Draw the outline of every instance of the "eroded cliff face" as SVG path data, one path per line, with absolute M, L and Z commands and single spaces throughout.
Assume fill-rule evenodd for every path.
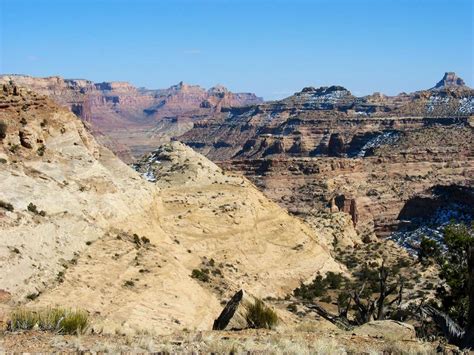
M 287 99 L 249 107 L 229 110 L 226 114 L 198 123 L 179 139 L 227 168 L 243 172 L 270 197 L 292 212 L 302 216 L 309 222 L 322 211 L 340 211 L 349 214 L 359 234 L 386 236 L 399 227 L 401 220 L 399 213 L 408 200 L 436 185 L 472 185 L 474 172 L 473 149 L 474 144 L 473 131 L 474 91 L 452 72 L 447 74 L 433 89 L 390 97 L 379 94 L 358 98 L 342 87 L 306 88 Z
M 301 157 L 323 156 L 350 157 L 367 155 L 371 144 L 380 143 L 395 136 L 400 132 L 436 125 L 469 125 L 470 117 L 474 112 L 474 90 L 462 85 L 443 85 L 439 84 L 434 89 L 390 97 L 378 94 L 357 98 L 341 86 L 324 87 L 317 89 L 310 87 L 283 100 L 247 107 L 225 110 L 225 113 L 195 124 L 194 128 L 178 138 L 214 160 L 259 158 L 284 156 Z M 449 83 L 458 82 L 453 79 Z
M 0 270 L 0 324 L 11 307 L 26 303 L 26 307 L 63 307 L 82 308 L 89 313 L 93 329 L 97 332 L 128 334 L 147 331 L 161 334 L 183 329 L 208 330 L 221 310 L 221 303 L 242 287 L 258 297 L 282 297 L 292 291 L 300 282 L 312 280 L 317 272 L 344 272 L 344 268 L 331 257 L 328 245 L 334 234 L 325 227 L 330 221 L 318 224 L 320 229 L 318 233 L 267 198 L 245 178 L 238 174 L 226 172 L 201 155 L 177 142 L 163 146 L 137 165 L 140 174 L 127 166 L 94 139 L 82 121 L 65 108 L 59 107 L 48 98 L 12 85 L 2 85 L 0 92 Z M 351 238 L 355 233 L 351 224 L 346 225 L 342 216 L 340 224 L 341 237 Z M 208 282 L 191 277 L 194 270 L 207 270 Z M 281 309 L 283 317 L 295 318 L 287 310 Z
M 14 83 L 19 86 L 29 88 L 41 94 L 49 96 L 58 104 L 66 106 L 74 113 L 90 124 L 94 134 L 99 141 L 107 146 L 126 162 L 130 162 L 154 149 L 162 143 L 169 141 L 171 137 L 181 135 L 192 127 L 195 120 L 205 118 L 221 111 L 222 109 L 260 103 L 262 100 L 253 94 L 247 93 L 232 93 L 224 87 L 219 85 L 207 90 L 197 86 L 180 83 L 167 89 L 157 90 L 150 90 L 143 88 L 137 88 L 125 82 L 110 82 L 96 83 L 86 80 L 63 79 L 59 77 L 37 78 L 19 75 L 2 75 L 0 79 L 0 83 Z

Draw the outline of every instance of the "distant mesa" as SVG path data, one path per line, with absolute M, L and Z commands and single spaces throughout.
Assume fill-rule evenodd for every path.
M 446 72 L 443 77 L 432 89 L 457 88 L 455 87 L 466 87 L 466 85 L 463 79 L 456 75 L 456 73 L 452 72 Z

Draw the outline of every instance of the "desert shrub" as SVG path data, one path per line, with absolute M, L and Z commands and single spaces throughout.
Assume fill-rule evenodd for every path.
M 133 241 L 138 247 L 141 243 L 140 238 L 137 234 L 133 234 Z
M 320 297 L 325 295 L 328 289 L 339 289 L 343 283 L 347 282 L 347 279 L 339 273 L 328 272 L 325 278 L 318 274 L 314 280 L 309 285 L 301 284 L 298 288 L 294 290 L 294 295 L 299 298 L 307 300 L 311 300 L 316 297 Z
M 421 240 L 418 251 L 418 260 L 424 264 L 427 264 L 434 258 L 440 255 L 440 249 L 437 242 L 433 240 L 426 237 L 423 237 Z
M 34 204 L 30 202 L 28 206 L 27 207 L 28 211 L 29 211 L 36 214 L 38 213 L 37 206 Z
M 1 121 L 0 122 L 0 140 L 4 139 L 6 137 L 7 129 L 7 124 L 5 122 Z
M 124 286 L 127 287 L 134 287 L 135 285 L 134 281 L 132 280 L 128 280 L 124 282 Z
M 46 145 L 40 145 L 38 149 L 37 148 L 37 153 L 39 156 L 43 156 L 45 152 L 46 147 L 44 146 Z
M 11 204 L 0 200 L 0 208 L 2 208 L 8 211 L 12 212 L 14 209 L 13 205 Z
M 317 275 L 311 284 L 306 285 L 302 283 L 299 287 L 294 290 L 294 295 L 299 298 L 306 300 L 311 300 L 316 297 L 322 297 L 326 292 L 326 285 L 321 275 Z
M 208 269 L 193 269 L 192 272 L 191 277 L 199 280 L 203 282 L 210 282 L 209 271 Z
M 13 311 L 10 315 L 8 330 L 12 331 L 25 330 L 30 330 L 36 327 L 44 331 L 51 331 L 66 334 L 83 334 L 87 328 L 89 323 L 88 319 L 88 315 L 85 311 L 77 310 L 71 310 L 59 308 L 49 308 L 38 310 L 33 310 L 21 308 Z
M 36 299 L 39 295 L 39 293 L 31 293 L 26 296 L 27 299 L 32 301 L 32 300 Z
M 265 305 L 263 301 L 256 299 L 255 303 L 247 305 L 247 312 L 246 319 L 251 328 L 263 328 L 270 329 L 274 327 L 278 322 L 278 317 L 276 313 L 272 309 Z
M 40 211 L 38 210 L 36 205 L 30 202 L 28 206 L 27 205 L 27 210 L 33 213 L 44 217 L 45 215 L 46 217 L 46 212 L 43 210 Z

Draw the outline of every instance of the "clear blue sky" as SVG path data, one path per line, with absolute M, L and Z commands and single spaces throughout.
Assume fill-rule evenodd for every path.
M 1 0 L 0 72 L 29 74 L 35 76 L 58 75 L 69 78 L 86 78 L 95 81 L 119 80 L 150 88 L 164 88 L 181 81 L 209 87 L 219 82 L 234 91 L 252 91 L 268 99 L 287 96 L 305 86 L 342 85 L 359 95 L 379 91 L 389 94 L 432 87 L 446 71 L 456 71 L 469 85 L 473 87 L 473 0 L 204 0 Z

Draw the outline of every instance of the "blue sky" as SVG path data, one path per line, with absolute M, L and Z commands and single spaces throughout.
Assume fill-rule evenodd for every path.
M 234 91 L 250 91 L 269 99 L 285 97 L 306 86 L 343 85 L 358 95 L 379 91 L 390 94 L 432 87 L 446 71 L 456 71 L 471 87 L 473 83 L 473 0 L 205 0 L 0 0 L 0 50 L 0 72 L 29 74 L 35 76 L 58 75 L 69 78 L 86 78 L 95 81 L 129 81 L 138 86 L 161 89 L 182 81 L 209 87 L 219 82 Z

